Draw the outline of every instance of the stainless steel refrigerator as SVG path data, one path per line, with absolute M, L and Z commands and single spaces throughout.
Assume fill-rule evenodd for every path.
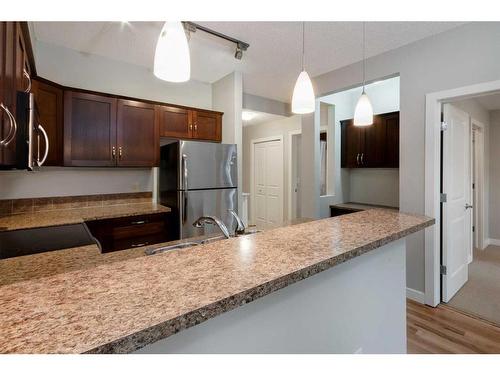
M 176 231 L 175 238 L 180 239 L 215 233 L 220 233 L 218 228 L 212 225 L 207 225 L 203 228 L 196 228 L 192 225 L 195 220 L 204 215 L 212 215 L 221 219 L 232 233 L 236 225 L 234 217 L 230 214 L 229 209 L 237 212 L 238 206 L 237 173 L 237 147 L 233 144 L 224 144 L 190 141 L 176 141 L 161 147 L 161 156 L 159 180 L 160 203 L 172 208 L 173 222 Z

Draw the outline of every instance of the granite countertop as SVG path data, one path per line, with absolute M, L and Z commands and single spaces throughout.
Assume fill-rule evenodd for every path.
M 114 218 L 146 214 L 166 212 L 171 212 L 170 208 L 158 204 L 148 203 L 130 203 L 126 204 L 105 206 L 75 208 L 60 210 L 45 211 L 15 214 L 0 216 L 0 231 L 5 231 L 62 225 L 83 223 L 85 221 Z
M 343 216 L 314 221 L 151 256 L 145 256 L 97 265 L 93 267 L 22 281 L 0 286 L 0 353 L 123 353 L 130 352 L 249 302 L 367 252 L 430 226 L 434 220 L 424 216 L 405 214 L 390 210 L 375 209 Z
M 399 207 L 391 207 L 387 206 L 370 204 L 362 203 L 351 202 L 347 202 L 345 203 L 333 204 L 329 206 L 331 207 L 335 207 L 347 209 L 358 210 L 366 210 L 370 209 L 379 208 L 384 209 L 399 210 Z

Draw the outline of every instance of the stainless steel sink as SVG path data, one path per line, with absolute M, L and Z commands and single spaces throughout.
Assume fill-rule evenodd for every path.
M 254 234 L 262 232 L 262 230 L 255 229 L 251 229 L 249 230 L 245 230 L 245 232 L 241 234 L 237 235 L 239 236 L 243 236 L 247 235 Z
M 173 250 L 182 249 L 198 245 L 200 244 L 197 242 L 184 242 L 182 243 L 177 244 L 156 248 L 152 249 L 148 249 L 145 251 L 146 255 L 153 255 Z

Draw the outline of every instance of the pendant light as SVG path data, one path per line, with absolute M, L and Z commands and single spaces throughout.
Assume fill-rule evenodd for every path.
M 171 82 L 184 82 L 190 80 L 190 55 L 189 48 L 184 28 L 181 21 L 175 22 L 165 22 L 158 39 L 155 52 L 154 65 L 154 75 L 160 79 Z
M 365 91 L 365 60 L 366 62 L 365 53 L 365 22 L 363 22 L 363 90 L 361 95 L 356 105 L 354 115 L 354 126 L 368 126 L 373 124 L 373 108 L 369 98 Z
M 305 22 L 303 22 L 302 27 L 302 70 L 297 79 L 294 89 L 292 99 L 292 112 L 296 114 L 304 114 L 311 113 L 315 111 L 315 97 L 313 88 L 312 83 L 308 74 L 304 69 L 305 51 L 305 40 L 304 36 L 305 28 Z

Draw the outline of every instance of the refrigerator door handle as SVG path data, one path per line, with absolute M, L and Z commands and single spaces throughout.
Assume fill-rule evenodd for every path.
M 182 178 L 182 190 L 187 191 L 188 189 L 188 178 L 187 159 L 187 155 L 183 153 L 182 158 L 181 172 Z

